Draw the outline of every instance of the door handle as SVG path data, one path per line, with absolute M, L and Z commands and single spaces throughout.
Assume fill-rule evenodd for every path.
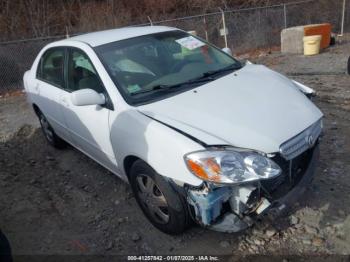
M 38 95 L 40 91 L 40 85 L 41 84 L 37 83 L 36 84 L 34 87 L 34 90 Z
M 69 104 L 66 97 L 61 97 L 60 100 L 63 105 L 67 107 L 69 107 Z

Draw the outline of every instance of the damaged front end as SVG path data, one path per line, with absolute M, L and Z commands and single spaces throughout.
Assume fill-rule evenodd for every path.
M 311 181 L 313 176 L 315 167 L 319 154 L 318 141 L 315 141 L 314 145 L 302 153 L 292 159 L 287 160 L 280 154 L 276 155 L 271 159 L 281 167 L 281 174 L 270 179 L 248 182 L 235 185 L 221 185 L 206 181 L 198 188 L 190 187 L 186 188 L 187 200 L 190 206 L 194 218 L 200 225 L 217 231 L 226 232 L 237 232 L 245 229 L 253 224 L 255 220 L 267 214 L 274 217 L 287 210 L 305 190 L 307 186 Z

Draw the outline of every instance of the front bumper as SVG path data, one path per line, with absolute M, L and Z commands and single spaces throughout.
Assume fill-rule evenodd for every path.
M 194 218 L 200 225 L 217 231 L 226 232 L 237 232 L 245 229 L 253 224 L 257 219 L 267 215 L 273 218 L 280 216 L 288 210 L 306 190 L 313 178 L 319 157 L 319 146 L 317 143 L 309 152 L 307 163 L 304 163 L 304 170 L 299 172 L 297 180 L 286 187 L 282 184 L 277 185 L 272 193 L 268 190 L 266 185 L 262 183 L 245 184 L 237 186 L 211 187 L 208 185 L 202 188 L 188 188 L 186 192 L 188 202 L 191 208 Z M 283 178 L 287 181 L 287 176 Z

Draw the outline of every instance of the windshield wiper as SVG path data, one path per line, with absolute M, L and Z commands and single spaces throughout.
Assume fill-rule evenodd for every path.
M 225 72 L 230 71 L 234 71 L 242 68 L 242 66 L 241 65 L 233 64 L 232 65 L 216 70 L 210 71 L 203 73 L 203 76 L 206 77 L 216 75 L 216 74 Z
M 152 92 L 157 90 L 168 91 L 168 90 L 176 88 L 181 87 L 192 84 L 196 84 L 197 83 L 211 81 L 215 79 L 213 78 L 208 76 L 204 76 L 204 75 L 198 78 L 194 79 L 193 79 L 180 83 L 172 85 L 168 85 L 162 84 L 156 85 L 149 89 L 143 90 L 133 93 L 129 94 L 132 96 L 144 93 Z
M 215 78 L 211 77 L 219 73 L 230 71 L 237 70 L 241 68 L 241 66 L 236 64 L 235 64 L 222 68 L 218 70 L 209 71 L 202 74 L 200 77 L 192 79 L 189 80 L 184 82 L 172 85 L 160 84 L 154 86 L 148 89 L 138 91 L 130 94 L 132 96 L 140 94 L 152 92 L 158 90 L 167 91 L 174 88 L 182 87 L 188 85 L 195 84 L 203 82 L 207 82 L 215 80 Z
M 189 80 L 183 83 L 184 84 L 193 84 L 203 82 L 212 81 L 216 79 L 213 76 L 219 73 L 230 71 L 234 71 L 239 69 L 242 67 L 239 65 L 234 64 L 227 67 L 222 68 L 218 70 L 209 71 L 204 73 L 199 77 L 194 79 Z
M 156 85 L 148 89 L 138 91 L 130 94 L 132 96 L 136 95 L 150 92 L 158 90 L 169 90 L 170 88 L 174 88 L 180 85 L 181 84 L 172 85 L 158 84 L 160 85 Z

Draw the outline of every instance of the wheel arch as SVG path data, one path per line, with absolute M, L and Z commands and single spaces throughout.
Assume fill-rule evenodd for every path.
M 138 160 L 140 160 L 145 162 L 144 160 L 134 155 L 129 155 L 124 158 L 123 165 L 124 171 L 129 181 L 130 181 L 130 171 L 133 164 Z
M 41 112 L 40 108 L 34 103 L 33 102 L 32 106 L 35 113 L 39 118 L 39 115 Z

